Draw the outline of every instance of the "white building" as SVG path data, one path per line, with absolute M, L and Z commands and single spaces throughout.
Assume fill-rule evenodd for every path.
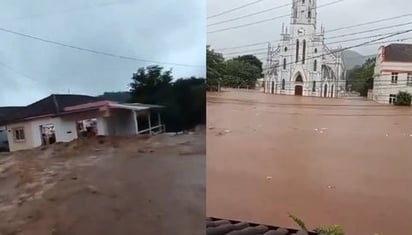
M 86 120 L 96 119 L 96 130 L 88 135 L 113 136 L 120 136 L 146 134 L 154 135 L 165 131 L 165 126 L 161 121 L 160 110 L 164 107 L 155 105 L 135 104 L 123 104 L 99 99 L 99 98 L 81 95 L 52 95 L 27 106 L 19 107 L 18 112 L 11 112 L 9 107 L 0 107 L 0 116 L 1 138 L 7 140 L 7 148 L 11 151 L 25 150 L 58 142 L 68 142 L 82 137 L 81 132 L 81 124 Z
M 393 104 L 399 91 L 403 91 L 412 93 L 412 44 L 389 44 L 391 45 L 379 47 L 374 73 L 374 84 L 372 94 L 372 99 L 377 102 L 382 103 L 386 103 Z
M 343 95 L 346 84 L 345 77 L 346 77 L 342 50 L 338 49 L 333 50 L 328 48 L 325 44 L 324 39 L 324 30 L 317 31 L 317 0 L 293 0 L 292 13 L 290 29 L 283 27 L 280 42 L 276 47 L 269 46 L 267 70 L 265 78 L 264 93 L 306 96 L 331 97 L 337 97 Z

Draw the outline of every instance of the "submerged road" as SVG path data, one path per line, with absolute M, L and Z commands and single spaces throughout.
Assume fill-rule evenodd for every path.
M 207 141 L 207 216 L 289 227 L 297 227 L 288 217 L 288 211 L 306 222 L 307 227 L 311 229 L 319 225 L 329 225 L 338 224 L 343 226 L 347 234 L 357 234 L 372 235 L 376 233 L 389 234 L 402 234 L 412 230 L 412 167 L 412 108 L 398 107 L 377 104 L 369 101 L 268 95 L 257 92 L 228 91 L 218 94 L 208 94 L 207 120 L 208 124 Z

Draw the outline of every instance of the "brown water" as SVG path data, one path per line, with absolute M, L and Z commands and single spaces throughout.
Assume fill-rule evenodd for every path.
M 372 102 L 360 100 L 328 99 L 269 95 L 256 92 L 229 91 L 218 94 L 208 94 L 207 173 L 207 215 L 217 217 L 289 227 L 296 227 L 287 216 L 289 212 L 303 219 L 310 229 L 320 225 L 342 224 L 347 234 L 372 235 L 377 232 L 385 234 L 397 234 L 412 233 L 412 121 L 412 108 L 403 108 L 376 104 Z

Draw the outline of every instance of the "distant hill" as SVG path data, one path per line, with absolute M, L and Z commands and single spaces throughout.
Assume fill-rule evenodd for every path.
M 101 98 L 105 98 L 104 99 L 121 103 L 126 103 L 130 101 L 131 96 L 130 92 L 125 91 L 123 92 L 106 92 L 102 95 L 98 96 Z
M 376 57 L 374 56 L 376 55 L 363 55 L 355 51 L 351 50 L 346 50 L 348 51 L 344 51 L 344 59 L 347 71 L 348 70 L 353 69 L 354 67 L 358 65 L 361 66 L 367 59 Z

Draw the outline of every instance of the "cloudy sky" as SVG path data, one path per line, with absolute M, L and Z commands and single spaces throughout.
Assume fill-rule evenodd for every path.
M 213 31 L 250 23 L 289 14 L 291 13 L 291 6 L 292 0 L 263 0 L 259 1 L 253 0 L 208 0 L 208 42 L 213 48 L 217 49 L 240 46 L 250 44 L 278 40 L 282 26 L 282 22 L 288 25 L 290 21 L 290 17 L 286 17 L 246 27 L 225 31 L 212 33 Z M 318 10 L 318 23 L 325 25 L 326 31 L 346 26 L 409 14 L 409 16 L 373 24 L 365 25 L 361 27 L 353 28 L 326 33 L 325 37 L 332 37 L 329 42 L 340 40 L 341 41 L 381 34 L 386 34 L 412 28 L 412 1 L 408 0 L 342 0 L 338 3 L 323 7 Z M 261 44 L 256 46 L 244 48 L 220 51 L 232 56 L 243 51 L 257 51 L 262 52 L 268 45 Z M 283 5 L 290 3 L 288 6 L 268 11 L 264 13 L 225 23 L 218 23 L 225 21 Z M 365 55 L 370 55 L 376 52 L 379 45 L 361 47 L 354 50 Z M 227 10 L 254 2 L 259 3 L 216 17 L 210 17 Z M 378 38 L 373 38 L 341 43 L 343 47 L 354 45 Z M 412 38 L 412 33 L 404 35 L 400 35 L 389 40 Z M 318 0 L 318 6 L 337 1 L 335 0 Z M 383 27 L 387 29 L 375 30 L 372 32 L 360 34 L 356 32 L 360 32 Z M 343 34 L 356 33 L 355 35 L 342 37 Z M 397 24 L 405 24 L 411 23 L 403 26 L 393 26 Z M 264 57 L 264 53 L 259 55 L 260 59 Z M 210 26 L 212 23 L 217 25 Z
M 124 56 L 166 63 L 161 65 L 167 68 L 173 68 L 174 77 L 205 76 L 206 12 L 206 2 L 197 0 L 164 0 L 160 1 L 140 0 L 74 0 L 66 1 L 44 0 L 2 0 L 0 11 L 0 106 L 25 105 L 44 97 L 52 93 L 70 93 L 97 95 L 107 91 L 125 91 L 132 75 L 139 67 L 153 64 L 147 62 L 128 60 L 100 55 L 59 46 L 6 32 L 8 30 L 84 48 Z M 188 66 L 177 66 L 171 64 L 184 64 Z

